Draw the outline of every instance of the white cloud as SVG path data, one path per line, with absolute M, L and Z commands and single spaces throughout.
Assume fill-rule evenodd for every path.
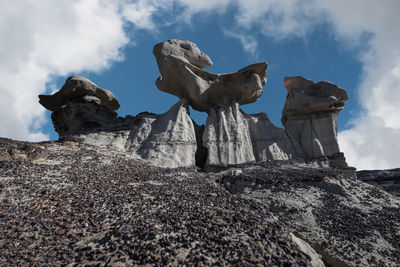
M 224 35 L 239 40 L 242 45 L 244 50 L 248 53 L 252 55 L 253 57 L 257 57 L 258 55 L 258 43 L 254 36 L 240 33 L 235 32 L 227 30 L 224 30 Z
M 123 2 L 121 6 L 122 11 L 122 15 L 124 16 L 126 20 L 134 24 L 136 28 L 141 29 L 152 31 L 157 31 L 157 26 L 154 20 L 154 16 L 165 11 L 173 8 L 173 0 L 140 0 L 133 2 Z
M 128 41 L 123 28 L 123 21 L 118 11 L 118 6 L 111 1 L 91 0 L 57 1 L 35 0 L 29 1 L 16 0 L 12 1 L 3 1 L 0 5 L 0 60 L 0 92 L 2 96 L 0 100 L 0 136 L 10 137 L 14 139 L 35 140 L 42 140 L 49 137 L 41 131 L 41 126 L 45 120 L 44 109 L 39 105 L 37 95 L 45 91 L 46 85 L 54 75 L 66 75 L 72 72 L 79 72 L 85 70 L 98 71 L 108 67 L 111 62 L 122 59 L 120 50 Z

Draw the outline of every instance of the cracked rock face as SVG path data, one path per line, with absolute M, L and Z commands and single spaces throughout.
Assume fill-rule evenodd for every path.
M 160 166 L 173 168 L 180 167 L 195 167 L 195 155 L 197 148 L 196 135 L 193 123 L 188 112 L 188 107 L 185 101 L 181 100 L 173 106 L 166 113 L 158 115 L 152 114 L 140 114 L 133 119 L 134 123 L 131 124 L 129 129 L 120 129 L 113 131 L 101 131 L 78 135 L 88 144 L 99 145 L 112 149 L 127 152 L 142 159 L 147 160 L 153 164 Z
M 203 144 L 207 149 L 208 155 L 207 157 L 206 168 L 216 165 L 226 165 L 250 162 L 272 160 L 285 160 L 295 158 L 299 158 L 303 156 L 301 147 L 290 139 L 285 130 L 274 126 L 264 113 L 258 114 L 247 114 L 240 110 L 238 103 L 232 103 L 234 104 L 210 108 L 203 136 Z

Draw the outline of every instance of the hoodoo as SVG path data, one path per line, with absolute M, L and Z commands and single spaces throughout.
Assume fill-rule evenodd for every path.
M 197 161 L 198 166 L 207 168 L 213 166 L 237 164 L 270 160 L 302 159 L 306 160 L 321 159 L 329 162 L 331 166 L 343 167 L 347 165 L 337 143 L 337 117 L 347 98 L 346 92 L 334 84 L 327 82 L 316 83 L 299 76 L 286 78 L 284 84 L 288 92 L 287 100 L 282 113 L 282 122 L 286 129 L 274 126 L 265 113 L 247 114 L 240 109 L 241 105 L 253 103 L 259 99 L 267 80 L 267 62 L 262 62 L 250 65 L 232 73 L 216 74 L 205 71 L 204 68 L 213 64 L 210 58 L 193 43 L 185 40 L 168 40 L 154 46 L 153 51 L 161 75 L 156 81 L 157 89 L 179 97 L 179 101 L 166 113 L 157 115 L 145 112 L 134 116 L 119 117 L 115 111 L 119 106 L 119 102 L 111 92 L 101 88 L 86 78 L 79 76 L 71 76 L 59 91 L 50 96 L 40 95 L 40 103 L 46 108 L 53 111 L 52 118 L 55 129 L 61 136 L 74 136 L 90 144 L 104 146 L 127 152 L 160 166 L 169 167 L 194 167 Z M 205 126 L 197 126 L 191 118 L 188 110 L 189 104 L 196 110 L 209 113 Z

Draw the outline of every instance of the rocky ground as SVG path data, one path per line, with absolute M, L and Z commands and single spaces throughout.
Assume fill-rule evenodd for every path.
M 213 172 L 208 173 L 193 169 L 171 169 L 155 167 L 124 153 L 87 145 L 71 139 L 62 141 L 35 143 L 19 142 L 0 138 L 0 266 L 85 266 L 182 265 L 309 266 L 323 266 L 316 253 L 305 254 L 306 243 L 293 237 L 292 233 L 311 244 L 322 256 L 326 266 L 400 266 L 400 199 L 382 190 L 345 175 L 340 171 L 329 168 L 315 168 L 310 164 L 294 161 L 268 162 L 220 167 L 214 165 Z
M 400 266 L 400 199 L 378 188 L 355 179 L 352 179 L 333 169 L 321 169 L 310 168 L 298 162 L 289 162 L 281 164 L 274 162 L 265 162 L 260 164 L 236 166 L 218 174 L 222 182 L 229 191 L 246 199 L 259 202 L 272 212 L 298 236 L 310 243 L 323 257 L 325 263 L 334 266 Z
M 381 170 L 363 170 L 357 172 L 357 177 L 362 181 L 378 187 L 396 196 L 400 197 L 400 168 L 395 169 Z
M 290 237 L 286 227 L 273 216 L 264 205 L 229 193 L 216 181 L 221 178 L 217 175 L 201 173 L 190 169 L 168 169 L 153 167 L 122 153 L 90 146 L 71 141 L 34 143 L 18 142 L 7 139 L 0 139 L 0 266 L 106 266 L 145 265 L 186 264 L 208 265 L 310 266 L 310 258 L 300 250 Z

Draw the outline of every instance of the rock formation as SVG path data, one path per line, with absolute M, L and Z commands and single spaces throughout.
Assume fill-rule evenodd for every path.
M 180 101 L 163 114 L 159 115 L 144 112 L 134 117 L 129 115 L 124 118 L 118 117 L 114 109 L 119 108 L 119 103 L 112 93 L 97 86 L 88 79 L 78 76 L 70 76 L 60 91 L 51 96 L 40 95 L 40 102 L 43 106 L 53 111 L 51 116 L 54 126 L 60 137 L 73 136 L 90 144 L 103 146 L 125 152 L 149 161 L 158 166 L 171 167 L 195 167 L 195 156 L 197 145 L 193 122 L 189 115 L 186 100 Z
M 156 85 L 160 90 L 188 100 L 190 105 L 196 110 L 201 111 L 208 112 L 212 106 L 229 105 L 235 102 L 239 103 L 240 105 L 254 102 L 261 96 L 262 88 L 266 82 L 266 75 L 267 63 L 264 62 L 251 65 L 233 73 L 221 74 L 215 74 L 204 71 L 202 68 L 213 65 L 211 59 L 206 55 L 192 42 L 179 40 L 169 40 L 156 45 L 153 50 L 161 75 L 156 81 Z
M 57 92 L 51 96 L 47 95 L 39 95 L 39 102 L 47 109 L 53 111 L 57 111 L 70 100 L 86 96 L 93 96 L 96 102 L 101 105 L 111 110 L 116 110 L 121 106 L 113 94 L 109 91 L 101 88 L 87 78 L 80 76 L 70 76 L 66 81 L 62 88 Z
M 46 108 L 53 111 L 52 118 L 55 129 L 61 136 L 75 136 L 90 144 L 104 146 L 127 152 L 160 166 L 169 167 L 192 167 L 197 166 L 211 169 L 216 166 L 271 160 L 305 159 L 329 159 L 331 166 L 347 167 L 337 141 L 337 116 L 347 98 L 346 91 L 328 82 L 315 83 L 300 76 L 286 78 L 284 84 L 288 92 L 287 100 L 283 111 L 282 122 L 286 129 L 275 127 L 265 113 L 245 114 L 239 106 L 257 101 L 261 94 L 267 78 L 267 63 L 263 62 L 248 66 L 236 72 L 221 74 L 213 74 L 202 69 L 213 64 L 211 59 L 192 42 L 180 40 L 169 40 L 155 45 L 153 50 L 161 75 L 156 81 L 156 85 L 160 90 L 177 96 L 180 100 L 167 113 L 159 115 L 144 113 L 134 116 L 119 117 L 115 111 L 119 106 L 119 102 L 111 92 L 101 88 L 86 78 L 79 76 L 71 76 L 60 90 L 51 96 L 39 95 L 40 103 Z M 188 109 L 189 104 L 196 110 L 209 113 L 205 126 L 197 126 L 190 117 Z
M 292 139 L 299 143 L 307 157 L 311 159 L 316 158 L 327 157 L 335 158 L 340 152 L 337 137 L 337 117 L 339 112 L 344 106 L 344 101 L 348 99 L 347 94 L 345 90 L 329 82 L 321 82 L 315 83 L 300 76 L 294 77 L 285 77 L 284 85 L 288 92 L 286 102 L 282 114 L 282 122 Z
M 203 145 L 208 150 L 206 165 L 235 164 L 254 161 L 271 159 L 278 160 L 296 157 L 302 157 L 303 153 L 295 141 L 289 139 L 285 131 L 273 126 L 265 114 L 249 115 L 240 110 L 239 106 L 257 101 L 261 94 L 267 78 L 267 63 L 263 62 L 251 65 L 236 72 L 224 74 L 212 74 L 201 69 L 212 64 L 211 59 L 205 54 L 192 42 L 179 40 L 169 40 L 156 45 L 153 50 L 161 75 L 156 81 L 156 85 L 160 90 L 177 96 L 182 99 L 187 99 L 194 109 L 209 112 L 203 136 Z
M 189 115 L 187 103 L 183 99 L 173 106 L 166 113 L 158 115 L 147 113 L 139 114 L 132 119 L 128 120 L 133 122 L 129 125 L 129 129 L 114 131 L 102 131 L 79 135 L 87 143 L 95 145 L 99 144 L 103 146 L 121 151 L 125 151 L 141 158 L 149 161 L 156 165 L 160 166 L 173 168 L 178 167 L 195 167 L 195 155 L 197 148 L 196 137 L 193 122 Z

